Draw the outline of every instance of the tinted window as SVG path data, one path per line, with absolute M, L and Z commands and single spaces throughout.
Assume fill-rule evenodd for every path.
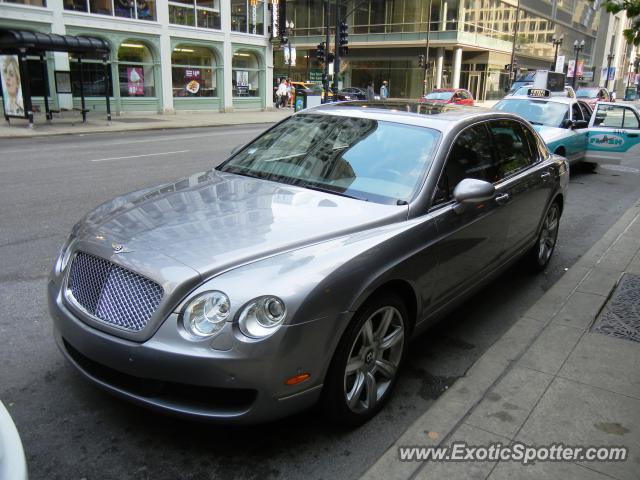
M 572 118 L 574 121 L 577 120 L 584 120 L 582 112 L 580 108 L 576 102 L 572 106 Z
M 451 199 L 456 185 L 465 178 L 473 178 L 493 182 L 496 178 L 496 173 L 493 163 L 492 149 L 489 135 L 484 125 L 478 125 L 466 129 L 458 136 L 451 149 L 438 185 L 435 202 L 437 203 Z
M 519 123 L 508 120 L 501 120 L 489 122 L 489 128 L 493 136 L 498 157 L 495 167 L 496 180 L 502 179 L 516 173 L 534 162 L 529 143 L 525 135 L 524 129 Z
M 223 171 L 314 189 L 323 189 L 340 194 L 381 203 L 395 203 L 399 200 L 408 200 L 417 189 L 432 160 L 432 156 L 440 133 L 434 129 L 368 119 L 305 114 L 291 117 L 259 137 L 218 168 Z
M 583 114 L 584 120 L 589 121 L 590 118 L 592 114 L 592 112 L 588 105 L 583 102 L 578 102 L 578 104 Z

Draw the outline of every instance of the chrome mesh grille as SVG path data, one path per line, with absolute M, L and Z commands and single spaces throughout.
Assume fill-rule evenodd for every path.
M 74 258 L 69 275 L 68 287 L 75 301 L 89 313 L 104 322 L 127 330 L 137 332 L 143 329 L 157 308 L 163 296 L 163 290 L 161 286 L 154 282 L 133 272 L 104 259 L 80 251 Z

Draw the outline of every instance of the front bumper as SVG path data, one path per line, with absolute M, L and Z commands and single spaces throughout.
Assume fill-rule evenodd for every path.
M 270 337 L 261 341 L 240 341 L 237 325 L 230 323 L 211 341 L 194 343 L 178 334 L 178 316 L 172 313 L 149 340 L 141 343 L 116 337 L 85 324 L 67 308 L 60 294 L 59 285 L 52 281 L 48 286 L 49 309 L 54 325 L 55 339 L 64 356 L 87 378 L 104 390 L 138 404 L 165 412 L 225 423 L 255 423 L 283 417 L 312 406 L 320 397 L 324 377 L 333 353 L 350 314 L 339 315 L 334 318 L 324 318 L 296 325 L 282 327 Z M 285 379 L 304 372 L 311 374 L 309 380 L 297 385 L 285 385 Z

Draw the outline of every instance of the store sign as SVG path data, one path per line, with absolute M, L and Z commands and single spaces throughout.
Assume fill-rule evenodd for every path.
M 21 84 L 20 63 L 18 55 L 0 55 L 0 79 L 2 90 L 4 113 L 5 117 L 13 117 L 26 118 L 26 113 L 24 107 L 24 102 Z
M 196 69 L 185 69 L 185 75 L 184 80 L 186 85 L 185 88 L 190 94 L 196 95 L 199 91 L 201 87 L 201 74 L 200 70 Z
M 555 69 L 555 71 L 561 73 L 564 71 L 565 57 L 564 55 L 558 55 L 556 62 Z
M 144 73 L 142 67 L 127 67 L 127 77 L 128 83 L 127 87 L 129 96 L 144 96 Z
M 320 69 L 311 69 L 309 73 L 309 79 L 311 83 L 315 83 L 320 84 L 322 83 L 323 71 Z
M 567 77 L 572 77 L 574 76 L 575 64 L 575 60 L 570 60 L 567 65 Z
M 272 22 L 271 35 L 271 39 L 277 39 L 279 36 L 280 25 L 279 10 L 280 12 L 279 5 L 279 0 L 272 0 L 271 7 L 271 14 L 272 12 L 271 18 Z
M 251 24 L 252 28 L 250 33 L 255 34 L 257 34 L 257 0 L 250 0 L 250 8 Z
M 585 81 L 592 81 L 594 76 L 594 72 L 590 70 L 583 72 L 581 79 Z

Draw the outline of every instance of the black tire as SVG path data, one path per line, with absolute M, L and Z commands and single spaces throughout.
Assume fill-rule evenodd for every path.
M 561 209 L 559 201 L 555 200 L 548 208 L 545 214 L 541 228 L 537 238 L 536 242 L 529 251 L 526 256 L 531 269 L 536 272 L 541 272 L 545 270 L 554 252 L 557 241 L 557 237 L 559 229 L 559 222 L 561 215 Z M 555 228 L 549 229 L 551 221 L 555 221 Z M 545 248 L 543 251 L 543 239 L 545 243 Z
M 388 401 L 398 378 L 399 372 L 406 356 L 410 326 L 406 307 L 400 296 L 390 292 L 377 295 L 366 302 L 358 311 L 347 328 L 334 354 L 325 380 L 321 404 L 325 414 L 331 421 L 339 425 L 353 427 L 363 424 L 376 415 Z M 387 350 L 383 350 L 384 342 L 375 337 L 380 333 L 375 326 L 382 330 L 382 323 L 376 323 L 377 316 L 388 312 L 394 318 L 388 323 L 397 327 L 399 321 L 402 326 L 402 338 L 393 337 L 393 331 L 387 335 L 382 331 L 382 338 L 387 339 L 393 338 L 397 341 Z M 389 371 L 385 368 L 376 371 L 380 359 L 390 364 L 397 362 L 394 377 L 386 381 L 385 376 Z M 378 347 L 368 347 L 365 343 L 365 324 L 371 320 L 372 334 Z M 351 357 L 353 363 L 354 356 L 361 356 L 362 367 L 357 372 L 347 373 L 348 361 Z M 369 404 L 369 381 L 371 377 L 380 379 L 379 383 L 374 383 L 376 395 L 373 405 Z M 361 392 L 357 399 L 355 394 L 350 396 L 357 401 L 352 408 L 347 401 L 349 393 L 357 392 L 356 384 L 359 378 L 363 378 Z M 395 349 L 393 355 L 383 358 L 387 353 L 391 354 L 391 349 Z M 397 349 L 400 343 L 402 348 L 399 354 Z M 380 395 L 379 389 L 383 389 Z

